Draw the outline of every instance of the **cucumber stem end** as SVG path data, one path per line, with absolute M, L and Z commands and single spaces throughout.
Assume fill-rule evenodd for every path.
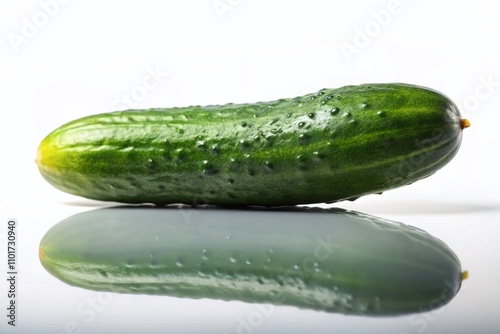
M 461 129 L 464 129 L 469 127 L 470 126 L 470 122 L 466 119 L 461 119 L 460 121 L 460 125 Z

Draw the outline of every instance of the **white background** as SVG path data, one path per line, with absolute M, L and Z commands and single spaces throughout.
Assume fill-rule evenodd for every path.
M 50 131 L 70 120 L 92 114 L 130 107 L 144 108 L 262 101 L 311 93 L 323 88 L 371 82 L 405 82 L 436 88 L 455 101 L 472 124 L 464 133 L 463 144 L 454 160 L 433 176 L 410 186 L 338 205 L 420 227 L 443 240 L 455 251 L 470 274 L 457 297 L 441 310 L 416 316 L 378 319 L 345 316 L 278 306 L 261 324 L 245 329 L 250 333 L 498 333 L 500 329 L 500 275 L 499 216 L 500 210 L 499 177 L 497 161 L 500 117 L 500 3 L 496 1 L 309 1 L 219 0 L 181 1 L 82 1 L 0 1 L 0 165 L 1 272 L 4 271 L 6 223 L 9 217 L 18 219 L 19 244 L 18 327 L 6 326 L 5 311 L 0 311 L 0 333 L 139 333 L 244 333 L 238 325 L 256 312 L 255 305 L 235 302 L 115 295 L 108 301 L 94 292 L 65 286 L 46 272 L 38 262 L 38 245 L 45 232 L 57 222 L 75 213 L 110 204 L 82 199 L 57 191 L 42 179 L 34 162 L 38 144 Z M 5 280 L 0 279 L 0 310 L 5 310 L 7 286 Z M 98 307 L 90 307 L 95 298 Z

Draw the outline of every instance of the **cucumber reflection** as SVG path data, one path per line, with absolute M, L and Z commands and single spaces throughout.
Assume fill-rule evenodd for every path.
M 190 298 L 207 298 L 282 305 L 349 314 L 378 315 L 393 315 L 425 311 L 442 306 L 454 297 L 460 286 L 460 263 L 456 256 L 444 243 L 425 232 L 410 226 L 353 211 L 297 207 L 274 209 L 251 209 L 193 208 L 113 207 L 89 211 L 71 216 L 52 227 L 41 240 L 40 259 L 46 270 L 65 283 L 87 289 L 120 293 L 163 295 Z

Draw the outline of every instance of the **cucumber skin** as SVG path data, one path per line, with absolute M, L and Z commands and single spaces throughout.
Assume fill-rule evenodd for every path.
M 91 199 L 129 203 L 244 205 L 289 205 L 339 201 L 381 192 L 415 182 L 432 174 L 449 162 L 459 149 L 462 133 L 459 110 L 447 97 L 430 89 L 404 84 L 367 84 L 325 90 L 296 98 L 250 104 L 231 104 L 216 106 L 134 110 L 93 115 L 65 124 L 47 136 L 39 146 L 37 160 L 40 172 L 47 181 L 60 190 Z
M 328 312 L 374 316 L 386 316 L 428 311 L 448 303 L 459 291 L 461 283 L 461 264 L 455 254 L 443 242 L 423 231 L 412 227 L 359 213 L 340 210 L 247 210 L 153 208 L 105 208 L 81 213 L 68 218 L 51 228 L 40 242 L 40 261 L 48 272 L 67 284 L 91 290 L 133 294 L 161 295 L 197 299 L 204 298 L 287 305 Z

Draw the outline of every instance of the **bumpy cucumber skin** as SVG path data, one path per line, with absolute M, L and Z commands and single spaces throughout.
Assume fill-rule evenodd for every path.
M 295 98 L 251 104 L 234 104 L 163 109 L 133 110 L 94 115 L 65 124 L 47 136 L 39 146 L 37 161 L 42 176 L 55 187 L 69 193 L 93 199 L 128 203 L 246 205 L 289 205 L 338 201 L 381 192 L 415 182 L 432 174 L 449 162 L 459 149 L 462 135 L 459 110 L 448 98 L 433 90 L 406 84 L 366 84 L 335 89 L 324 89 L 316 93 Z
M 51 228 L 40 242 L 40 261 L 47 271 L 65 283 L 87 289 L 120 293 L 162 295 L 197 299 L 206 298 L 261 303 L 281 304 L 329 312 L 383 316 L 428 311 L 448 303 L 458 293 L 461 283 L 461 265 L 456 255 L 443 242 L 423 231 L 409 226 L 354 212 L 338 210 L 316 210 L 298 209 L 290 211 L 156 208 L 108 208 L 84 212 L 68 218 Z

